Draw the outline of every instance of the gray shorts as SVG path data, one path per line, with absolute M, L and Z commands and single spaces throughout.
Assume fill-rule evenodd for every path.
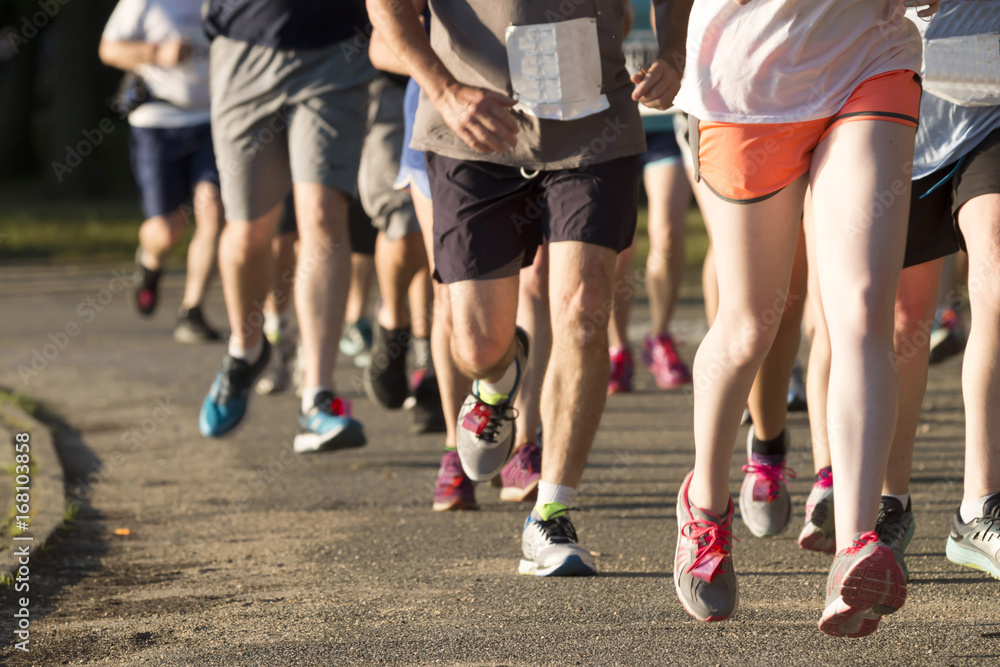
M 216 36 L 210 49 L 212 132 L 220 175 L 222 197 L 228 221 L 252 221 L 276 207 L 290 191 L 292 183 L 320 183 L 351 196 L 355 191 L 366 121 L 368 83 L 375 74 L 366 56 L 346 58 L 339 43 L 320 50 L 281 50 Z
M 404 114 L 403 107 L 406 85 L 384 75 L 380 75 L 370 84 L 368 113 L 369 127 L 364 143 L 358 175 L 358 190 L 364 209 L 378 230 L 385 233 L 388 240 L 395 241 L 420 230 L 409 191 L 395 189 L 395 180 L 399 170 L 404 138 Z

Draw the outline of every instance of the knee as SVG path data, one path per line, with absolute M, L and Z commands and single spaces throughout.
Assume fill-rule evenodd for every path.
M 837 305 L 827 310 L 830 315 L 828 319 L 829 335 L 832 347 L 842 346 L 855 349 L 865 346 L 872 342 L 891 345 L 895 328 L 893 307 L 881 291 L 869 287 L 859 292 L 855 292 L 853 296 L 845 293 Z
M 272 237 L 270 230 L 266 229 L 266 225 L 255 224 L 246 222 L 229 223 L 224 230 L 224 237 L 220 247 L 220 256 L 239 262 L 245 261 L 251 257 L 255 257 L 263 253 L 269 253 Z
M 608 322 L 614 310 L 613 296 L 601 280 L 583 280 L 570 291 L 560 296 L 557 302 L 552 304 L 553 335 L 561 344 L 584 348 L 593 346 L 606 347 Z
M 721 359 L 735 368 L 758 367 L 772 347 L 778 329 L 779 315 L 775 312 L 773 318 L 765 316 L 767 311 L 764 316 L 756 317 L 734 314 L 724 315 L 720 312 L 711 329 L 718 331 L 722 341 Z
M 460 334 L 455 330 L 452 335 L 451 345 L 452 353 L 457 364 L 474 378 L 484 377 L 493 369 L 497 368 L 503 362 L 510 351 L 513 340 L 513 336 L 505 338 L 498 336 L 481 332 L 475 334 L 467 332 Z

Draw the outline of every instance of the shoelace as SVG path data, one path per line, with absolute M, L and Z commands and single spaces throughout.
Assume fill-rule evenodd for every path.
M 228 403 L 230 399 L 238 393 L 235 387 L 245 384 L 244 377 L 249 370 L 249 365 L 243 362 L 227 357 L 223 364 L 223 370 L 218 397 L 216 403 L 221 405 Z
M 814 485 L 818 485 L 822 488 L 829 488 L 833 485 L 833 480 L 832 473 L 824 469 L 819 472 L 817 476 L 817 480 Z
M 892 508 L 888 509 L 884 508 L 880 508 L 876 523 L 876 532 L 884 537 L 883 541 L 893 543 L 899 540 L 905 532 L 905 527 L 901 520 L 904 512 Z
M 518 417 L 518 411 L 511 406 L 491 406 L 491 414 L 486 425 L 479 435 L 479 439 L 494 443 L 502 426 L 503 422 L 512 422 Z
M 873 542 L 878 542 L 879 538 L 876 532 L 872 531 L 868 531 L 855 538 L 852 545 L 844 550 L 845 554 L 851 554 L 855 553 L 869 544 Z
M 784 461 L 773 465 L 756 463 L 752 461 L 742 466 L 742 471 L 749 474 L 754 474 L 763 479 L 768 484 L 767 491 L 767 496 L 768 502 L 774 501 L 778 496 L 780 488 L 779 484 L 788 480 L 796 477 L 795 471 L 787 466 Z
M 548 542 L 561 544 L 574 543 L 578 541 L 575 529 L 565 513 L 550 518 L 549 520 L 537 520 L 538 524 L 545 536 Z
M 685 570 L 686 573 L 690 573 L 710 557 L 715 554 L 721 554 L 723 559 L 729 555 L 733 540 L 740 541 L 732 535 L 730 528 L 730 520 L 728 519 L 721 525 L 701 519 L 695 519 L 684 523 L 681 527 L 681 533 L 691 540 L 698 542 L 698 548 L 695 557 Z

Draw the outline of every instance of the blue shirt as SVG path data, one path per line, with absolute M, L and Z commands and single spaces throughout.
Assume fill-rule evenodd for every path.
M 370 32 L 364 0 L 209 0 L 204 20 L 205 31 L 210 38 L 221 36 L 258 45 L 285 50 L 325 48 L 361 32 L 367 41 Z

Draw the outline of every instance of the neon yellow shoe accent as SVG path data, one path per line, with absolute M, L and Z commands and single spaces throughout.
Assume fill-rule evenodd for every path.
M 484 387 L 485 383 L 481 383 L 477 380 L 475 383 L 474 392 L 482 402 L 495 406 L 499 405 L 508 399 L 509 395 L 503 394 L 493 393 L 486 391 Z
M 557 516 L 568 512 L 569 508 L 561 503 L 547 503 L 540 505 L 536 505 L 534 509 L 541 517 L 543 521 L 547 521 Z

